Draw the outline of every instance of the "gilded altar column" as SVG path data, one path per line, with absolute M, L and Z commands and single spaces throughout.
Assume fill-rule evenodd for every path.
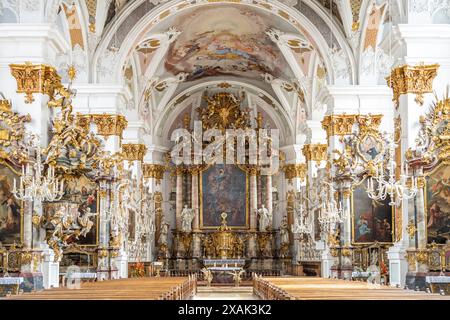
M 329 151 L 331 152 L 335 150 L 344 153 L 346 152 L 345 147 L 341 140 L 344 137 L 352 134 L 354 124 L 357 123 L 358 115 L 354 114 L 334 114 L 325 116 L 322 122 L 322 128 L 326 131 L 327 135 Z M 351 246 L 352 241 L 351 218 L 351 187 L 352 177 L 347 174 L 344 174 L 348 168 L 342 168 L 337 165 L 333 169 L 329 171 L 331 176 L 335 179 L 339 178 L 339 193 L 337 201 L 342 203 L 343 217 L 344 220 L 342 225 L 341 236 L 342 246 L 346 247 Z M 335 158 L 335 154 L 330 154 L 330 158 Z
M 256 257 L 256 242 L 255 233 L 257 230 L 257 172 L 257 168 L 252 166 L 249 170 L 250 178 L 249 184 L 250 210 L 250 231 L 251 233 L 248 244 L 248 256 L 251 258 Z
M 292 233 L 292 227 L 295 223 L 296 218 L 294 213 L 295 203 L 296 194 L 301 191 L 301 187 L 305 182 L 306 178 L 307 168 L 306 164 L 302 163 L 296 164 L 288 164 L 283 167 L 284 176 L 288 183 L 288 190 L 286 194 L 286 218 L 289 229 L 290 247 L 289 245 L 293 258 L 299 255 L 298 249 L 299 247 L 299 240 L 296 235 Z M 288 255 L 285 247 L 281 246 L 279 250 L 282 250 L 284 255 Z
M 427 106 L 433 102 L 432 92 L 434 91 L 433 82 L 438 75 L 439 64 L 428 65 L 419 64 L 417 65 L 402 65 L 393 69 L 390 76 L 386 78 L 388 86 L 392 89 L 395 112 L 395 135 L 400 141 L 397 152 L 397 161 L 404 165 L 408 160 L 408 150 L 416 150 L 416 142 L 421 126 L 419 122 L 422 116 L 426 114 L 428 110 Z M 424 205 L 424 191 L 421 187 L 418 193 L 414 199 L 403 199 L 400 208 L 396 208 L 395 217 L 396 241 L 394 246 L 390 247 L 388 252 L 390 279 L 391 286 L 399 285 L 403 287 L 406 282 L 407 272 L 409 277 L 408 283 L 412 283 L 410 288 L 415 288 L 416 283 L 420 284 L 422 280 L 416 281 L 420 277 L 417 273 L 426 272 L 428 267 L 426 263 L 421 263 L 417 261 L 406 261 L 407 251 L 424 250 L 427 243 L 426 232 L 427 225 L 426 216 L 426 209 Z M 414 171 L 410 167 L 410 172 Z
M 183 177 L 184 169 L 180 167 L 177 167 L 176 172 L 176 227 L 179 231 L 181 228 L 181 214 L 183 207 Z
M 191 198 L 192 208 L 195 212 L 192 229 L 194 233 L 193 237 L 193 257 L 197 258 L 201 256 L 201 243 L 200 238 L 198 232 L 200 231 L 200 227 L 199 214 L 200 214 L 199 207 L 199 172 L 198 168 L 193 168 L 191 172 L 192 180 L 192 187 Z
M 268 174 L 266 177 L 266 206 L 268 211 L 271 215 L 272 217 L 272 221 L 270 221 L 269 225 L 271 229 L 273 226 L 273 208 L 272 189 L 272 175 Z
M 162 203 L 161 184 L 164 177 L 165 170 L 165 166 L 159 164 L 143 163 L 143 175 L 145 180 L 148 188 L 148 196 L 150 199 L 148 206 L 148 210 L 153 213 L 151 224 L 152 222 L 155 229 L 151 230 L 148 236 L 148 250 L 147 252 L 148 260 L 153 261 L 156 244 L 158 243 L 159 234 L 161 222 L 162 214 L 161 201 Z
M 250 227 L 251 231 L 256 231 L 257 229 L 257 191 L 258 193 L 257 186 L 257 169 L 255 168 L 251 168 L 250 171 L 250 182 L 249 180 L 250 188 Z

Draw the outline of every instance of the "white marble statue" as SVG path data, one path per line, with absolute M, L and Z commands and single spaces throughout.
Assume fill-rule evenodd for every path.
M 260 231 L 265 231 L 269 229 L 270 229 L 272 220 L 272 215 L 267 208 L 263 205 L 257 212 L 259 216 L 259 225 Z
M 195 210 L 193 209 L 188 208 L 187 205 L 185 205 L 181 213 L 181 222 L 182 220 L 181 231 L 184 232 L 191 232 L 192 230 L 192 222 L 194 218 L 195 212 Z
M 167 245 L 167 240 L 169 228 L 169 224 L 168 224 L 164 221 L 162 221 L 160 229 L 159 242 L 160 245 Z
M 289 244 L 289 230 L 286 218 L 283 218 L 280 228 L 280 232 L 281 244 Z

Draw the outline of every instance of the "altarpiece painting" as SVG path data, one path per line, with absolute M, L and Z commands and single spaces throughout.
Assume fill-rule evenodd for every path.
M 364 185 L 359 185 L 353 190 L 352 199 L 352 240 L 354 244 L 366 244 L 375 242 L 384 243 L 389 243 L 393 242 L 393 209 L 389 204 L 390 200 L 389 196 L 383 201 L 375 201 L 369 198 Z
M 20 201 L 16 199 L 12 193 L 15 178 L 19 182 L 19 174 L 6 164 L 0 164 L 0 241 L 2 245 L 8 246 L 14 244 L 21 244 L 21 234 L 22 216 L 21 214 L 22 206 Z
M 221 224 L 221 219 L 220 214 L 225 211 L 228 215 L 227 222 L 229 227 L 236 228 L 248 228 L 247 197 L 247 177 L 246 173 L 235 165 L 223 164 L 217 164 L 202 172 L 201 177 L 201 209 L 200 220 L 202 228 L 218 228 Z
M 99 202 L 97 188 L 97 184 L 93 182 L 83 175 L 79 177 L 71 176 L 66 176 L 64 179 L 64 189 L 65 193 L 60 201 L 51 203 L 46 203 L 45 206 L 44 211 L 47 217 L 54 216 L 57 210 L 61 210 L 73 219 L 73 221 L 77 221 L 79 217 L 88 216 L 96 214 L 97 215 L 90 219 L 94 222 L 86 236 L 81 236 L 77 239 L 70 239 L 66 242 L 69 244 L 75 242 L 79 245 L 86 246 L 93 246 L 98 244 L 98 238 Z
M 432 243 L 433 241 L 438 244 L 445 244 L 450 238 L 450 166 L 441 165 L 427 175 L 426 192 L 426 207 L 427 229 L 427 237 L 428 243 Z

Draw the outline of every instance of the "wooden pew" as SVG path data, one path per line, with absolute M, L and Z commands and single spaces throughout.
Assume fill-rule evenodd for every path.
M 187 278 L 176 277 L 140 278 L 124 279 L 96 282 L 82 284 L 80 289 L 55 288 L 36 293 L 25 294 L 7 298 L 17 300 L 118 300 L 182 300 L 189 299 L 195 294 L 197 289 L 196 282 L 196 276 L 190 276 Z
M 450 297 L 443 296 L 384 286 L 376 285 L 372 285 L 365 282 L 355 282 L 344 280 L 307 277 L 290 277 L 264 278 L 255 276 L 253 282 L 254 292 L 259 298 L 267 300 L 274 299 L 287 300 L 291 299 L 302 300 L 325 300 L 329 299 L 336 300 L 430 300 L 441 299 L 450 300 Z

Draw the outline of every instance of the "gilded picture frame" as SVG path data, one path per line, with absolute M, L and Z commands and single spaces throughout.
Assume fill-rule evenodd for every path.
M 95 190 L 95 206 L 97 215 L 96 215 L 94 220 L 95 222 L 95 239 L 94 243 L 82 243 L 84 238 L 80 237 L 80 240 L 74 243 L 70 243 L 70 245 L 76 244 L 78 247 L 83 248 L 97 247 L 99 243 L 99 235 L 100 213 L 100 188 L 96 183 L 85 176 L 64 176 L 65 190 L 65 194 L 61 200 L 56 202 L 49 203 L 45 203 L 46 206 L 53 205 L 57 206 L 63 203 L 71 204 L 81 205 L 81 199 L 79 195 L 75 195 L 75 200 L 69 197 L 74 197 L 73 193 L 68 195 L 67 190 L 69 186 L 68 180 L 72 180 L 79 181 L 80 179 L 84 179 L 88 182 L 92 184 L 92 190 Z M 76 183 L 76 187 L 82 189 L 83 185 Z M 44 214 L 47 215 L 48 208 L 44 207 Z
M 431 201 L 428 194 L 428 189 L 430 185 L 429 180 L 431 176 L 438 172 L 440 170 L 445 170 L 446 166 L 448 171 L 450 167 L 444 163 L 440 163 L 432 169 L 426 172 L 425 171 L 424 177 L 425 175 L 423 190 L 424 208 L 425 230 L 425 234 L 427 241 L 427 243 L 431 243 L 434 241 L 433 240 L 438 244 L 444 245 L 446 243 L 441 243 L 438 241 L 436 242 L 437 238 L 430 240 L 429 237 L 429 230 L 430 228 L 428 227 L 429 221 L 429 211 L 430 211 L 428 207 Z
M 10 188 L 8 191 L 10 193 L 8 196 L 12 197 L 13 200 L 18 203 L 20 207 L 19 212 L 20 216 L 19 221 L 20 226 L 19 227 L 19 238 L 17 243 L 15 240 L 11 243 L 9 243 L 4 241 L 0 241 L 4 247 L 10 247 L 14 245 L 20 246 L 23 244 L 24 230 L 24 210 L 25 202 L 21 200 L 16 199 L 12 192 L 12 187 L 14 183 L 15 178 L 18 184 L 22 173 L 17 170 L 9 162 L 4 159 L 0 159 L 0 169 L 5 168 L 11 172 L 15 177 L 8 177 L 13 179 L 7 182 Z
M 394 206 L 389 205 L 390 199 L 388 194 L 387 198 L 383 202 L 383 206 L 387 209 L 389 206 L 390 215 L 390 241 L 378 241 L 376 238 L 372 241 L 356 241 L 355 236 L 355 226 L 356 228 L 355 219 L 355 194 L 356 188 L 361 188 L 366 193 L 363 183 L 354 186 L 350 195 L 351 211 L 351 242 L 353 246 L 363 246 L 372 244 L 376 242 L 380 244 L 384 244 L 389 245 L 393 243 L 395 239 L 395 210 Z M 374 201 L 366 194 L 367 199 L 364 200 L 370 201 Z
M 203 176 L 205 171 L 209 169 L 214 166 L 209 166 L 203 170 L 199 174 L 199 214 L 199 225 L 200 229 L 205 230 L 215 230 L 221 225 L 219 224 L 213 226 L 205 225 L 204 220 L 204 213 L 203 190 L 204 189 L 203 182 Z M 239 170 L 245 173 L 245 225 L 235 226 L 231 224 L 228 225 L 231 229 L 236 230 L 247 230 L 250 228 L 249 205 L 249 174 L 244 170 L 238 166 L 230 164 L 230 165 L 234 166 Z

